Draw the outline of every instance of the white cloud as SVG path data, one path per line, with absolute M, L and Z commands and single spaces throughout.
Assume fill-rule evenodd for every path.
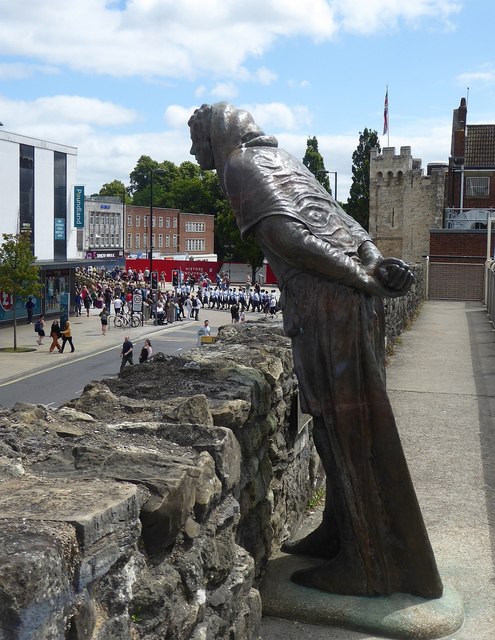
M 273 133 L 280 130 L 285 130 L 290 131 L 308 127 L 311 123 L 311 115 L 309 109 L 304 106 L 296 106 L 292 107 L 282 103 L 275 102 L 271 103 L 246 105 L 242 107 L 251 113 L 256 123 L 268 133 Z
M 463 73 L 458 76 L 457 80 L 464 86 L 477 83 L 490 84 L 495 84 L 495 70 L 491 69 L 483 70 Z
M 36 64 L 55 65 L 79 71 L 126 78 L 135 75 L 192 79 L 213 73 L 237 74 L 249 59 L 259 57 L 269 49 L 278 38 L 305 37 L 318 41 L 332 38 L 339 30 L 369 32 L 394 24 L 401 19 L 411 23 L 423 18 L 447 21 L 458 9 L 459 0 L 294 0 L 252 0 L 245 2 L 232 0 L 129 0 L 121 11 L 104 0 L 51 0 L 47 3 L 36 0 L 25 0 L 21 3 L 0 0 L 2 19 L 0 23 L 0 55 L 36 60 Z M 261 69 L 254 73 L 263 84 L 272 80 L 270 71 Z M 17 73 L 28 72 L 18 67 Z
M 229 82 L 222 82 L 218 83 L 211 89 L 210 94 L 215 100 L 222 101 L 226 101 L 230 100 L 234 98 L 238 95 L 238 89 L 233 83 Z
M 350 2 L 346 0 L 333 0 L 332 4 L 337 20 L 344 31 L 363 33 L 373 33 L 396 27 L 402 22 L 409 26 L 416 27 L 426 19 L 431 27 L 438 24 L 447 30 L 452 28 L 451 18 L 461 10 L 462 2 L 458 0 L 354 0 Z
M 25 79 L 37 75 L 54 75 L 59 73 L 58 69 L 54 66 L 44 65 L 35 65 L 19 62 L 14 63 L 0 63 L 0 79 L 4 80 L 13 79 Z
M 78 126 L 88 124 L 95 126 L 112 126 L 132 123 L 138 118 L 135 111 L 109 102 L 87 97 L 58 95 L 56 96 L 39 98 L 33 101 L 16 101 L 0 96 L 0 108 L 4 119 L 12 131 L 21 131 L 27 135 L 33 135 L 32 126 L 48 127 L 53 126 L 55 130 L 65 124 Z

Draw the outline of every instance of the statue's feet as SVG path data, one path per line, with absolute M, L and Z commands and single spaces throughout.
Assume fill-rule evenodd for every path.
M 281 548 L 282 552 L 297 555 L 305 555 L 309 556 L 329 559 L 336 556 L 340 547 L 338 538 L 329 529 L 323 522 L 312 532 L 303 538 L 292 541 L 286 541 Z
M 369 590 L 367 582 L 363 572 L 349 562 L 344 562 L 341 556 L 337 556 L 336 558 L 319 566 L 311 568 L 298 570 L 292 574 L 291 580 L 297 584 L 335 594 L 359 596 L 369 596 L 375 594 Z

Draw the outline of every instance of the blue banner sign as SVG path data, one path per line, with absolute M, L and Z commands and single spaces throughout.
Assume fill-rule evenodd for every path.
M 84 228 L 84 186 L 74 186 L 74 227 L 79 228 Z
M 57 240 L 65 240 L 65 219 L 63 218 L 55 218 L 54 221 L 54 239 Z

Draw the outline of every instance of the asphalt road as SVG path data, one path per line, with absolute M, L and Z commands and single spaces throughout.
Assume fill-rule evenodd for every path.
M 10 408 L 18 401 L 26 401 L 33 404 L 42 404 L 53 408 L 81 395 L 84 388 L 91 381 L 117 376 L 120 365 L 120 352 L 121 348 L 120 344 L 104 348 L 73 361 L 69 354 L 50 353 L 46 349 L 47 371 L 23 374 L 0 386 L 0 405 Z M 170 328 L 164 333 L 154 333 L 151 337 L 153 353 L 162 352 L 168 355 L 172 355 L 196 346 L 198 325 L 182 326 L 178 323 L 176 328 Z M 139 352 L 143 341 L 139 340 L 135 342 L 134 362 L 138 362 Z M 69 344 L 65 350 L 70 351 Z

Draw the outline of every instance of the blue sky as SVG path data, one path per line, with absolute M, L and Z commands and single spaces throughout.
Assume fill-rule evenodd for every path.
M 447 162 L 450 150 L 452 111 L 468 95 L 468 123 L 495 123 L 495 57 L 493 41 L 495 6 L 491 0 L 231 0 L 53 0 L 49 2 L 0 0 L 0 119 L 3 130 L 78 147 L 78 183 L 86 185 L 86 193 L 96 193 L 104 183 L 118 178 L 128 185 L 129 175 L 141 154 L 178 163 L 191 159 L 187 120 L 197 105 L 225 100 L 251 111 L 260 126 L 278 137 L 280 146 L 303 158 L 308 136 L 317 136 L 327 170 L 338 173 L 338 199 L 346 201 L 351 180 L 352 154 L 365 127 L 379 131 L 381 146 L 411 146 L 413 155 L 422 159 L 424 169 L 429 162 Z M 389 138 L 382 136 L 385 87 L 389 89 Z

